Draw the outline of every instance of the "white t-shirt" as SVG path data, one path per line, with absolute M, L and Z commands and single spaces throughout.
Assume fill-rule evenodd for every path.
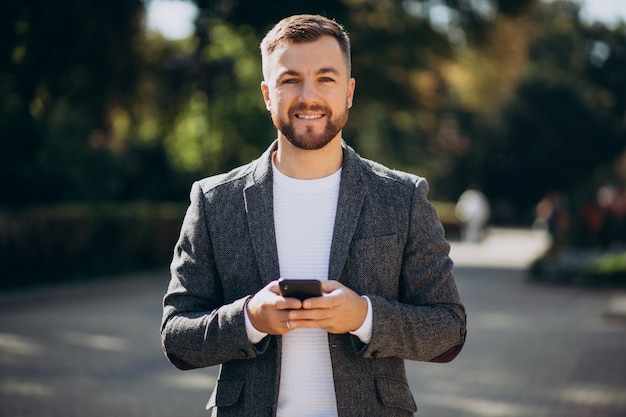
M 327 280 L 331 245 L 337 207 L 341 173 L 341 169 L 324 178 L 309 180 L 294 179 L 283 174 L 273 165 L 274 221 L 281 278 Z M 296 329 L 282 336 L 282 349 L 281 372 L 277 417 L 305 416 L 326 417 L 337 417 L 337 410 L 332 367 L 328 342 L 328 333 L 321 329 Z M 361 328 L 354 332 L 364 343 L 369 343 L 372 322 L 371 301 L 365 297 L 368 303 L 368 314 Z M 267 335 L 255 329 L 246 315 L 248 338 L 255 344 Z
M 311 180 L 300 180 L 287 177 L 274 167 L 274 218 L 281 278 L 328 280 L 330 250 L 338 198 L 341 169 L 327 177 Z M 305 409 L 310 416 L 337 416 L 337 411 L 331 361 L 328 343 L 328 333 L 321 329 L 296 329 L 282 336 L 282 347 L 281 374 L 277 417 L 301 416 Z

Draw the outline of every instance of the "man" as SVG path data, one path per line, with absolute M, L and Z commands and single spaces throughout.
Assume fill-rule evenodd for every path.
M 355 81 L 350 74 L 350 46 L 348 36 L 338 24 L 321 16 L 299 15 L 283 19 L 266 36 L 261 44 L 264 80 L 260 87 L 279 137 L 259 159 L 234 171 L 199 181 L 192 186 L 191 199 L 171 265 L 172 277 L 165 299 L 161 332 L 164 351 L 173 364 L 183 370 L 221 364 L 219 379 L 207 406 L 216 416 L 411 416 L 417 410 L 405 374 L 404 359 L 440 362 L 450 361 L 460 352 L 465 340 L 465 312 L 458 296 L 442 226 L 426 196 L 429 187 L 424 179 L 389 169 L 361 158 L 343 142 L 341 132 L 353 101 Z M 321 279 L 323 295 L 302 301 L 279 295 L 278 277 L 297 279 Z

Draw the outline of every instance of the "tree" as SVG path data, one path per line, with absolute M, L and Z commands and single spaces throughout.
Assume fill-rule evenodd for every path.
M 122 100 L 132 91 L 137 75 L 137 62 L 132 40 L 139 34 L 141 0 L 119 0 L 91 3 L 74 0 L 61 0 L 53 2 L 26 1 L 4 3 L 0 19 L 0 125 L 0 182 L 2 189 L 7 190 L 0 198 L 2 203 L 20 203 L 69 199 L 77 197 L 91 197 L 112 192 L 116 186 L 114 180 L 103 183 L 94 179 L 108 177 L 117 163 L 109 150 L 113 141 L 106 116 L 110 104 Z
M 517 0 L 501 1 L 488 12 L 480 11 L 487 2 L 469 1 L 461 2 L 452 0 L 442 3 L 413 0 L 393 0 L 379 1 L 367 0 L 299 2 L 286 3 L 275 1 L 265 2 L 262 8 L 252 1 L 223 2 L 196 0 L 203 16 L 200 20 L 208 23 L 209 27 L 227 22 L 234 31 L 246 33 L 249 29 L 257 36 L 257 43 L 269 28 L 282 17 L 296 13 L 318 13 L 335 18 L 345 25 L 351 36 L 353 49 L 353 73 L 357 80 L 357 101 L 351 112 L 345 135 L 353 146 L 366 157 L 371 157 L 389 165 L 429 176 L 434 181 L 449 175 L 457 154 L 450 154 L 450 146 L 442 142 L 440 132 L 447 129 L 449 108 L 446 99 L 446 84 L 439 70 L 443 62 L 453 60 L 464 39 L 477 43 L 481 42 L 481 33 L 493 25 L 500 6 L 504 15 L 511 16 L 524 10 L 535 0 Z M 206 31 L 198 31 L 199 45 L 210 45 L 213 41 Z M 433 12 L 442 12 L 448 16 L 447 23 L 436 23 Z M 436 191 L 443 198 L 453 197 L 452 193 Z M 258 131 L 258 126 L 248 125 L 249 129 Z
M 457 167 L 458 176 L 469 176 L 468 167 L 474 170 L 488 195 L 498 206 L 507 208 L 495 214 L 502 221 L 532 221 L 535 205 L 543 195 L 551 191 L 558 191 L 567 195 L 574 209 L 592 196 L 607 176 L 596 178 L 626 146 L 626 131 L 623 120 L 626 109 L 624 105 L 626 73 L 622 70 L 625 66 L 626 31 L 624 25 L 611 30 L 602 25 L 584 25 L 579 18 L 579 5 L 570 1 L 556 1 L 536 8 L 526 19 L 528 23 L 520 28 L 527 33 L 516 38 L 527 40 L 522 52 L 525 58 L 517 63 L 518 68 L 514 81 L 503 90 L 504 94 L 496 93 L 508 84 L 501 81 L 496 83 L 494 97 L 501 97 L 496 106 L 489 106 L 490 100 L 478 100 L 479 105 L 462 107 L 472 111 L 465 128 L 482 138 L 483 146 L 472 150 L 461 158 Z M 477 161 L 482 163 L 483 170 L 476 172 Z M 488 111 L 479 109 L 482 104 Z

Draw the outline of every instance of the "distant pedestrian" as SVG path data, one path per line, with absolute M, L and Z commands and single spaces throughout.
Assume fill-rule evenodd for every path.
M 570 217 L 567 199 L 561 192 L 549 192 L 538 202 L 535 210 L 536 214 L 533 224 L 533 228 L 541 230 L 547 230 L 552 238 L 554 243 L 561 244 L 567 241 L 567 235 L 570 225 Z
M 472 186 L 462 193 L 457 202 L 455 209 L 455 213 L 461 224 L 461 237 L 463 241 L 476 243 L 484 239 L 486 227 L 490 216 L 490 205 L 488 200 L 484 194 L 476 187 Z

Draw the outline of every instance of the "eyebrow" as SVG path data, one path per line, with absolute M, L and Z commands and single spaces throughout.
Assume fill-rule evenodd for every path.
M 336 75 L 340 75 L 340 71 L 337 69 L 333 67 L 324 67 L 326 68 L 321 68 L 317 73 L 317 75 L 320 75 L 328 73 L 332 73 Z
M 340 72 L 337 68 L 333 67 L 324 67 L 319 69 L 316 73 L 316 75 L 321 75 L 330 73 L 334 74 L 339 77 L 340 73 Z M 280 74 L 279 78 L 286 76 L 299 76 L 302 74 L 298 71 L 294 70 L 285 70 L 284 72 Z

